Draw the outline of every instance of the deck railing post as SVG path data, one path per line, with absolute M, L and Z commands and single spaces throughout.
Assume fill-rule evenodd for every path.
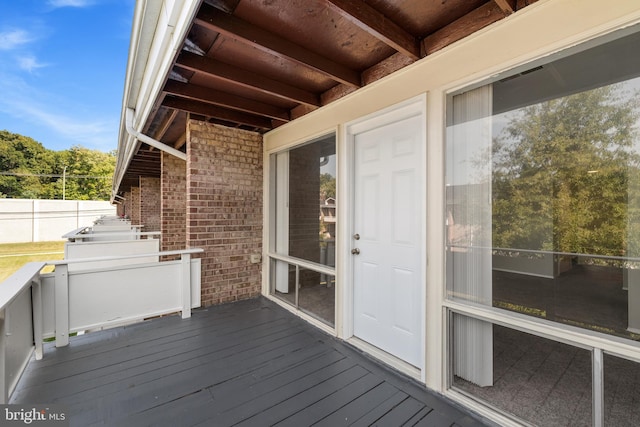
M 42 304 L 41 281 L 39 277 L 32 281 L 32 306 L 33 330 L 35 349 L 35 356 L 36 360 L 41 360 L 43 357 L 43 308 Z
M 69 341 L 69 294 L 68 271 L 68 264 L 60 264 L 55 266 L 55 321 L 56 347 L 60 347 L 68 345 Z
M 182 317 L 183 319 L 191 317 L 191 265 L 190 254 L 181 254 L 181 273 L 182 278 L 181 282 L 182 288 Z

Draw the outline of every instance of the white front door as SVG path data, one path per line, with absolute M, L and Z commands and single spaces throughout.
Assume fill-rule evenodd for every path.
M 426 196 L 424 186 L 425 144 L 422 124 L 423 116 L 418 115 L 354 134 L 354 217 L 352 243 L 353 273 L 353 335 L 372 345 L 417 367 L 421 367 L 423 338 L 422 320 L 424 276 L 423 269 L 424 255 L 423 228 L 426 222 L 423 200 Z

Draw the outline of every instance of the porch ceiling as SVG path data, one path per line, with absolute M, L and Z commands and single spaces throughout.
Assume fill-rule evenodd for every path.
M 143 129 L 144 133 L 174 148 L 183 149 L 185 143 L 184 126 L 187 115 L 193 118 L 263 133 L 289 122 L 398 70 L 527 6 L 538 0 L 203 0 L 179 52 L 155 102 L 153 111 Z M 161 164 L 147 162 L 149 149 L 143 144 L 133 159 L 120 187 L 134 181 L 141 174 L 159 176 Z

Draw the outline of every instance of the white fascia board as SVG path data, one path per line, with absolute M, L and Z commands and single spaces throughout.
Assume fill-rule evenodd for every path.
M 200 0 L 138 0 L 135 9 L 122 106 L 118 145 L 118 155 L 112 193 L 115 194 L 137 148 L 138 141 L 126 131 L 126 111 L 128 107 L 136 112 L 132 125 L 138 132 L 146 122 L 176 56 L 179 52 L 200 4 Z

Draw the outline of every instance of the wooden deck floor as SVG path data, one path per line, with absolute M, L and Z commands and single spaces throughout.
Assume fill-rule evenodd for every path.
M 177 315 L 73 338 L 69 347 L 57 349 L 49 344 L 43 360 L 31 361 L 14 394 L 11 403 L 43 403 L 64 405 L 71 425 L 85 426 L 92 425 L 141 426 L 148 425 L 187 426 L 195 425 L 212 426 L 240 425 L 245 426 L 371 425 L 392 426 L 406 425 L 475 427 L 484 425 L 481 421 L 415 382 L 372 360 L 350 346 L 327 335 L 264 298 L 194 311 L 191 319 L 182 320 Z

